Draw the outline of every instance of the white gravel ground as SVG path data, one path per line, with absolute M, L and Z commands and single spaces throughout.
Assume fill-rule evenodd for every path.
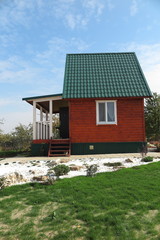
M 112 157 L 112 158 L 100 156 L 101 157 L 90 156 L 82 157 L 82 156 L 78 158 L 73 159 L 75 158 L 72 157 L 63 159 L 63 160 L 60 158 L 48 159 L 44 157 L 44 159 L 40 158 L 40 160 L 39 160 L 32 158 L 32 160 L 27 160 L 27 158 L 23 159 L 23 161 L 22 162 L 20 157 L 19 159 L 16 158 L 9 161 L 5 160 L 1 160 L 0 163 L 0 177 L 3 177 L 15 172 L 17 172 L 21 174 L 26 180 L 27 178 L 27 182 L 31 182 L 33 177 L 35 176 L 39 176 L 46 175 L 49 169 L 48 163 L 56 162 L 56 164 L 64 164 L 68 166 L 78 166 L 83 167 L 77 171 L 71 171 L 66 175 L 60 178 L 68 178 L 78 176 L 82 176 L 86 175 L 86 165 L 88 165 L 97 164 L 98 168 L 98 172 L 108 172 L 115 171 L 120 168 L 118 168 L 105 166 L 104 163 L 110 163 L 119 162 L 123 163 L 121 167 L 129 168 L 135 166 L 143 165 L 148 163 L 141 162 L 141 157 L 128 156 L 120 157 Z M 159 155 L 154 158 L 154 162 L 160 161 L 160 155 Z M 127 162 L 125 161 L 129 158 L 132 162 Z

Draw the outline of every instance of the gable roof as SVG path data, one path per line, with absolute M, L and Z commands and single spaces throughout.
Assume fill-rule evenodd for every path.
M 64 79 L 63 94 L 63 98 L 96 98 L 127 97 L 148 97 L 153 96 L 149 88 L 137 58 L 134 52 L 128 52 L 126 53 L 104 53 L 82 54 L 67 54 L 66 58 L 66 62 Z

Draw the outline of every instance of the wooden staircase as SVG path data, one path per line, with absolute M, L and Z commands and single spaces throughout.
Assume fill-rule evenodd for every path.
M 70 139 L 53 139 L 55 140 L 50 140 L 48 155 L 48 157 L 57 156 L 70 156 Z

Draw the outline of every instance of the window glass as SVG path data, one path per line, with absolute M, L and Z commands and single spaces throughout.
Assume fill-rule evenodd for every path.
M 105 114 L 106 116 L 105 111 L 105 103 L 103 102 L 104 103 L 99 103 L 99 122 L 105 122 L 106 121 Z
M 107 102 L 107 121 L 110 122 L 115 122 L 115 115 L 114 106 L 114 102 Z

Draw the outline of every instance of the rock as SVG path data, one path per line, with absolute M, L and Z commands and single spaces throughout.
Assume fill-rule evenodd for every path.
M 52 161 L 46 164 L 48 167 L 53 167 L 57 165 L 56 161 Z
M 31 170 L 28 171 L 30 172 L 28 173 L 35 174 L 35 171 Z
M 115 166 L 114 165 L 113 170 L 118 170 L 126 168 L 125 166 Z
M 60 163 L 67 163 L 71 160 L 67 159 L 62 159 L 61 158 Z
M 35 176 L 33 177 L 33 181 L 37 181 L 44 182 L 48 181 L 49 177 L 44 175 L 42 176 L 43 175 L 39 176 Z
M 24 178 L 23 175 L 17 172 L 13 172 L 15 173 L 12 173 L 6 176 L 4 176 L 4 184 L 5 188 L 7 186 L 14 185 L 14 184 L 27 182 L 27 179 Z
M 68 167 L 71 169 L 69 170 L 74 171 L 79 171 L 82 167 L 83 169 L 83 166 L 79 166 L 73 165 Z
M 133 161 L 132 160 L 128 158 L 129 159 L 125 159 L 125 162 L 128 163 L 133 163 Z

